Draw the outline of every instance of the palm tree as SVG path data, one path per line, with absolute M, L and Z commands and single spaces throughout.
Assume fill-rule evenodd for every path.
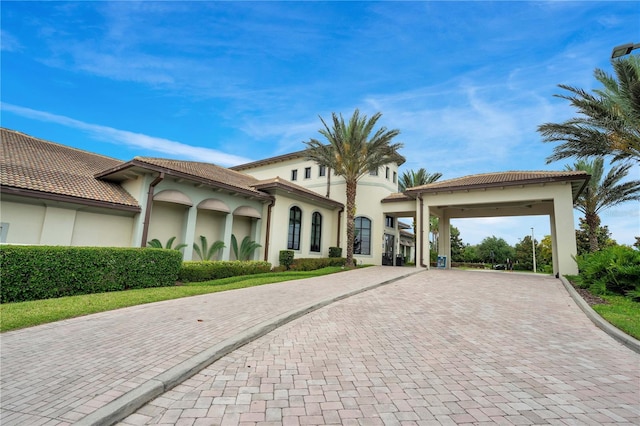
M 399 180 L 399 191 L 404 192 L 408 188 L 419 186 L 434 182 L 442 177 L 442 173 L 437 172 L 429 174 L 425 168 L 421 168 L 416 171 L 412 170 L 403 172 Z
M 640 180 L 635 180 L 619 183 L 628 174 L 631 164 L 613 166 L 604 177 L 604 162 L 602 157 L 598 157 L 590 162 L 581 159 L 572 166 L 566 165 L 565 170 L 585 171 L 592 176 L 587 186 L 575 202 L 575 208 L 584 213 L 588 231 L 590 250 L 592 252 L 599 250 L 597 232 L 600 225 L 599 212 L 608 208 L 627 201 L 640 200 Z
M 388 130 L 384 127 L 379 128 L 375 133 L 371 135 L 376 124 L 382 114 L 378 112 L 369 119 L 365 116 L 360 116 L 358 108 L 346 124 L 341 114 L 332 113 L 333 124 L 332 128 L 320 117 L 323 127 L 318 132 L 326 138 L 328 145 L 313 138 L 306 142 L 306 158 L 333 170 L 335 174 L 344 178 L 346 186 L 346 208 L 347 218 L 346 222 L 347 238 L 346 262 L 349 267 L 353 265 L 354 240 L 355 234 L 356 193 L 358 180 L 366 174 L 392 162 L 403 162 L 404 158 L 397 152 L 404 144 L 391 142 L 401 132 L 396 129 Z
M 547 163 L 571 157 L 582 158 L 597 156 L 613 155 L 613 161 L 632 161 L 640 162 L 640 58 L 633 55 L 612 61 L 616 77 L 611 76 L 600 69 L 594 70 L 594 76 L 605 87 L 600 90 L 594 90 L 592 94 L 582 89 L 566 85 L 558 85 L 563 89 L 570 91 L 570 95 L 555 95 L 558 97 L 569 100 L 572 106 L 576 108 L 580 115 L 562 123 L 547 123 L 539 126 L 538 131 L 542 134 L 544 142 L 564 142 L 554 148 L 553 154 L 547 158 Z

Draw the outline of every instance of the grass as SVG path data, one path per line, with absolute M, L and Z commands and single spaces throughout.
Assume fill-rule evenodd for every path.
M 594 305 L 591 307 L 604 319 L 625 333 L 637 339 L 640 339 L 640 303 L 634 301 L 626 297 L 609 295 L 599 295 L 609 303 Z
M 243 288 L 325 275 L 342 271 L 342 267 L 328 267 L 313 271 L 299 271 L 277 272 L 246 276 L 232 277 L 218 280 L 196 283 L 191 283 L 180 286 L 143 289 L 83 295 L 24 302 L 0 304 L 0 332 L 4 332 L 62 320 L 126 307 L 155 302 Z

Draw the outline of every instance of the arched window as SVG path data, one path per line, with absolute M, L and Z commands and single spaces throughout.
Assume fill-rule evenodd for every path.
M 371 220 L 365 217 L 355 217 L 355 229 L 354 250 L 354 254 L 371 255 Z
M 295 250 L 300 250 L 301 219 L 302 213 L 299 207 L 294 206 L 290 210 L 289 226 L 288 237 L 288 249 Z
M 312 216 L 311 233 L 311 241 L 310 252 L 321 252 L 321 242 L 322 220 L 322 216 L 319 212 L 314 212 Z

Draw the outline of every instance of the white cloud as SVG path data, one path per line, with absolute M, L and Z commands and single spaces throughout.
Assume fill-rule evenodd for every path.
M 251 161 L 247 158 L 229 154 L 220 151 L 207 148 L 188 145 L 183 143 L 166 139 L 84 122 L 63 116 L 5 103 L 0 103 L 1 109 L 21 116 L 36 120 L 56 123 L 65 126 L 81 130 L 90 135 L 94 139 L 143 149 L 169 155 L 175 159 L 184 159 L 208 162 L 223 166 L 237 165 Z

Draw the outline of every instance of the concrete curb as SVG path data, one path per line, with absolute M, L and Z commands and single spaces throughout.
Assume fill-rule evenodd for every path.
M 423 268 L 392 279 L 333 297 L 277 316 L 267 321 L 260 323 L 213 346 L 151 379 L 107 404 L 75 423 L 76 426 L 107 426 L 112 425 L 130 415 L 150 401 L 196 374 L 209 365 L 237 349 L 302 316 L 340 300 L 392 283 L 418 273 L 426 271 Z
M 640 341 L 628 335 L 612 325 L 601 317 L 597 312 L 593 310 L 568 281 L 565 277 L 560 276 L 560 279 L 566 289 L 574 301 L 594 324 L 610 336 L 637 353 L 640 353 Z

